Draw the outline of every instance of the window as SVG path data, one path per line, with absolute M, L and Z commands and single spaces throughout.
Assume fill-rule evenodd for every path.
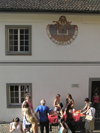
M 22 102 L 25 100 L 25 94 L 28 93 L 31 95 L 32 93 L 32 84 L 28 84 L 24 83 L 26 84 L 6 84 L 7 88 L 7 106 L 8 108 L 13 107 L 17 108 L 15 107 L 21 107 Z
M 31 26 L 8 26 L 6 24 L 5 28 L 6 36 L 5 41 L 6 39 L 6 55 L 13 55 L 11 54 L 16 55 L 30 55 L 31 53 Z

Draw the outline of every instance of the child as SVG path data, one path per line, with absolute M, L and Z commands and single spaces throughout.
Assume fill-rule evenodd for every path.
M 68 128 L 67 124 L 63 121 L 60 122 L 61 127 L 59 131 L 59 133 L 66 133 L 68 129 Z
M 60 110 L 60 112 L 59 119 L 63 121 L 64 121 L 64 116 L 65 112 L 63 108 Z
M 65 112 L 63 108 L 60 110 L 59 116 L 58 114 L 58 118 L 59 126 L 58 124 L 60 130 L 61 125 L 62 124 L 60 123 L 65 121 L 64 115 L 65 117 Z

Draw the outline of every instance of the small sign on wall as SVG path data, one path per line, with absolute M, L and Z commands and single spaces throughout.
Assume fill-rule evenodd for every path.
M 72 84 L 72 88 L 79 88 L 79 84 Z

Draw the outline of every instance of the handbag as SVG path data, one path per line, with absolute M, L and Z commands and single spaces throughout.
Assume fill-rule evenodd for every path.
M 89 121 L 92 121 L 93 120 L 93 116 L 89 115 L 86 115 L 85 119 Z

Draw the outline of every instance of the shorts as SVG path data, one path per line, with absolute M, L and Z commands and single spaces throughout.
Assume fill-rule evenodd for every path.
M 32 124 L 28 125 L 25 125 L 25 127 L 26 129 L 31 128 Z
M 94 121 L 87 121 L 86 119 L 85 125 L 85 129 L 90 130 L 94 130 Z

